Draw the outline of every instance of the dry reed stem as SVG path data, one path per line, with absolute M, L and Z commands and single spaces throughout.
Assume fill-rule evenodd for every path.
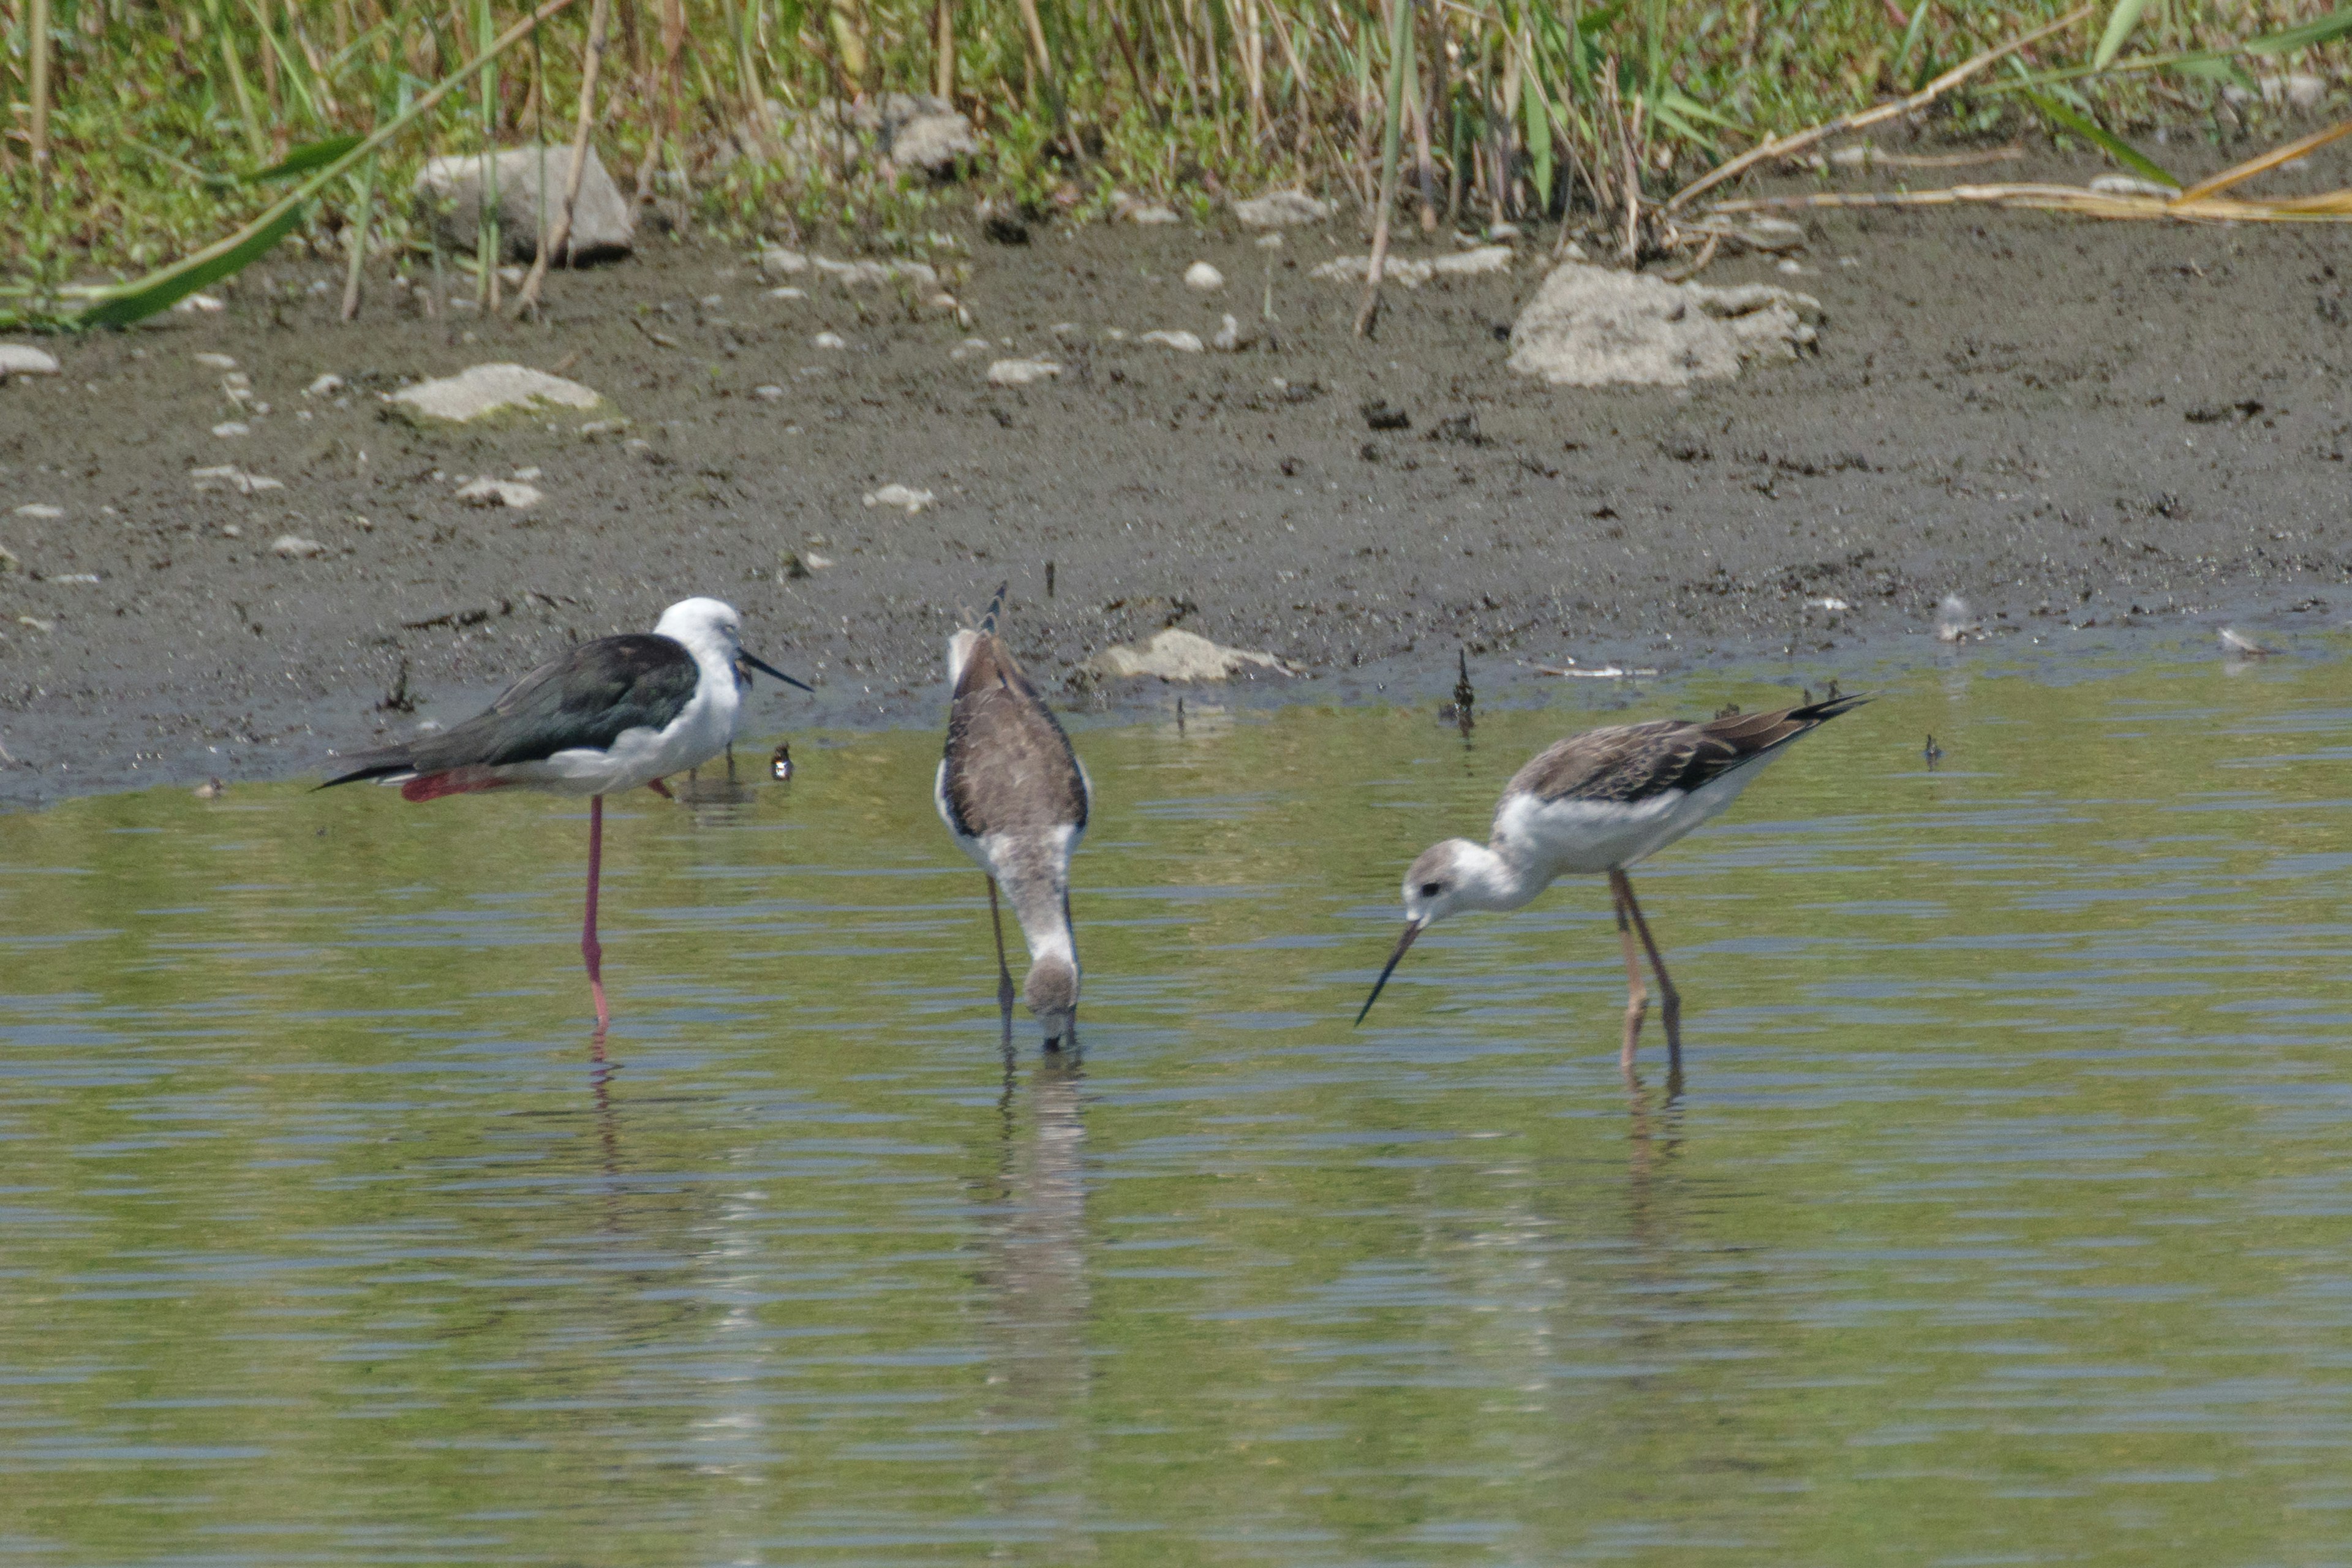
M 2060 19 L 1986 51 L 1938 76 L 1917 92 L 1906 98 L 1888 101 L 1785 137 L 1770 139 L 1687 184 L 1666 202 L 1664 211 L 1674 212 L 1702 193 L 1735 177 L 1762 160 L 1782 157 L 1830 136 L 1864 128 L 1924 108 L 1986 67 L 2046 37 L 2079 23 L 2096 9 L 2096 5 L 2084 5 Z
M 1709 212 L 1729 214 L 1779 210 L 1991 205 L 2009 208 L 2065 212 L 2104 219 L 2168 219 L 2189 222 L 2352 222 L 2352 187 L 2308 196 L 2271 200 L 2176 199 L 2098 192 L 2076 186 L 2019 184 L 1958 186 L 1929 191 L 1888 193 L 1819 193 L 1792 196 L 1746 198 L 1713 203 Z
M 541 240 L 529 274 L 518 295 L 513 313 L 517 319 L 536 307 L 552 254 L 568 247 L 577 199 L 583 181 L 586 158 L 593 119 L 594 96 L 607 37 L 611 0 L 594 0 L 584 51 L 574 136 L 562 205 Z
M 2185 202 L 2200 200 L 2257 176 L 2352 132 L 2352 119 L 2287 143 L 2197 183 L 2182 191 L 2178 200 Z

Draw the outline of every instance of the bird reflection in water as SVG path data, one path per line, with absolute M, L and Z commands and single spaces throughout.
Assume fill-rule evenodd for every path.
M 1085 1411 L 1092 1383 L 1087 1330 L 1092 1313 L 1086 1263 L 1083 1068 L 1076 1057 L 1046 1058 L 1024 1083 L 1008 1049 L 1000 1110 L 1002 1129 L 992 1211 L 985 1215 L 987 1392 L 981 1414 L 992 1511 L 1038 1521 L 1065 1563 L 1092 1552 L 1087 1529 L 1090 1450 Z

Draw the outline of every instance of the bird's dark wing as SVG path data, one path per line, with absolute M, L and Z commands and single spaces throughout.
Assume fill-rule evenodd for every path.
M 956 828 L 966 836 L 1062 826 L 1083 829 L 1088 819 L 1089 803 L 1086 782 L 1066 734 L 999 637 L 982 633 L 972 643 L 951 701 L 945 752 L 944 795 Z
M 1846 697 L 1771 712 L 1732 716 L 1706 721 L 1664 721 L 1594 730 L 1559 742 L 1527 763 L 1512 780 L 1507 793 L 1527 793 L 1546 803 L 1564 800 L 1633 803 L 1672 790 L 1693 791 L 1721 775 L 1757 762 L 1867 699 Z
M 404 773 L 431 774 L 462 767 L 499 766 L 541 760 L 572 748 L 604 749 L 632 728 L 665 729 L 688 705 L 699 682 L 698 666 L 683 645 L 665 636 L 633 633 L 588 641 L 520 678 L 481 713 L 446 731 L 350 757 L 353 768 L 328 783 L 331 784 Z

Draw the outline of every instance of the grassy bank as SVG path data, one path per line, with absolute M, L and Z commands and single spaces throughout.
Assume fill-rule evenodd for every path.
M 1038 206 L 1096 214 L 1123 193 L 1186 204 L 1295 180 L 1356 205 L 1374 199 L 1392 47 L 1381 0 L 614 0 L 594 116 L 597 145 L 621 183 L 683 221 L 724 233 L 789 235 L 836 224 L 886 238 L 919 232 L 928 205 L 947 198 L 926 180 L 790 153 L 793 116 L 825 100 L 907 90 L 947 96 L 973 121 L 984 149 L 970 184 Z M 0 147 L 0 268 L 22 283 L 134 273 L 211 242 L 279 193 L 247 176 L 323 139 L 368 132 L 465 67 L 528 12 L 511 0 L 13 0 L 0 68 L 10 120 Z M 1450 0 L 1414 8 L 1400 75 L 1403 208 L 1426 223 L 1486 221 L 1607 199 L 1626 182 L 1662 190 L 1756 141 L 1916 89 L 1956 63 L 2069 13 L 2057 0 L 1735 0 L 1531 5 L 1515 0 Z M 2340 82 L 2348 58 L 2329 6 L 2301 0 L 2149 5 L 2092 76 L 2113 12 L 2104 3 L 1933 107 L 1933 127 L 1958 134 L 2045 133 L 2053 124 L 2019 87 L 2123 130 L 2160 118 L 2227 138 L 2272 129 L 2261 87 L 2293 72 Z M 357 167 L 305 207 L 295 236 L 322 253 L 341 254 L 346 228 L 366 205 L 381 246 L 415 244 L 396 201 L 422 158 L 502 140 L 571 140 L 592 5 L 576 0 L 385 147 L 371 188 Z

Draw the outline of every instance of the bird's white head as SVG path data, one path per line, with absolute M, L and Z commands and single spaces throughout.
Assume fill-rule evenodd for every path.
M 1360 1025 L 1395 969 L 1419 935 L 1438 921 L 1462 909 L 1496 910 L 1514 908 L 1533 896 L 1534 879 L 1518 875 L 1491 848 L 1455 837 L 1430 847 L 1414 860 L 1406 874 L 1402 889 L 1407 921 L 1402 934 L 1357 1017 Z
M 1050 952 L 1034 963 L 1024 984 L 1024 1000 L 1043 1031 L 1045 1046 L 1051 1050 L 1075 1037 L 1075 1016 L 1079 993 L 1079 973 L 1074 959 Z
M 1414 860 L 1405 875 L 1402 891 L 1408 922 L 1423 929 L 1462 908 L 1485 907 L 1479 897 L 1486 886 L 1485 863 L 1492 858 L 1491 851 L 1466 839 L 1446 839 L 1427 848 Z
M 741 621 L 733 606 L 711 597 L 692 597 L 669 605 L 658 621 L 654 632 L 682 644 L 699 658 L 713 658 L 731 667 L 741 651 Z

